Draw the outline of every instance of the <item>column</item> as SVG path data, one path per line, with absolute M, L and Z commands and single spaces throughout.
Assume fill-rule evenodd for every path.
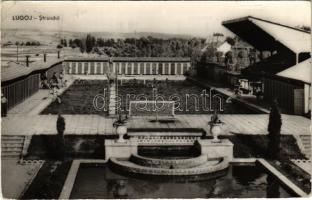
M 78 62 L 76 62 L 76 69 L 75 73 L 78 74 Z
M 100 65 L 101 74 L 104 74 L 104 63 L 102 61 Z
M 174 65 L 175 69 L 175 75 L 177 75 L 177 63 L 175 61 Z
M 159 74 L 159 63 L 156 63 L 156 66 L 155 71 L 158 76 Z
M 171 75 L 171 63 L 168 63 L 169 67 L 168 68 L 168 75 Z
M 116 72 L 115 67 L 116 67 L 116 63 L 114 61 L 112 64 L 112 72 L 115 73 Z
M 97 70 L 96 70 L 98 66 L 97 64 L 99 63 L 95 62 L 94 63 L 94 74 L 96 75 L 97 74 Z
M 180 65 L 181 69 L 180 67 L 181 72 L 180 70 L 182 76 L 184 74 L 183 69 L 183 63 L 181 63 Z
M 165 63 L 162 63 L 162 74 L 165 74 Z
M 69 74 L 72 74 L 72 62 L 69 62 Z
M 310 104 L 310 100 L 311 102 L 310 95 L 310 87 L 312 87 L 307 84 L 304 84 L 304 113 L 307 113 L 309 111 L 310 107 L 309 108 Z
M 122 63 L 119 63 L 119 73 L 117 74 L 122 74 Z
M 146 74 L 146 63 L 144 61 L 144 69 L 143 74 Z
M 131 73 L 133 76 L 134 72 L 134 63 L 132 61 L 131 66 Z
M 190 63 L 188 61 L 187 66 L 187 70 L 191 69 L 190 68 Z
M 137 68 L 138 66 L 137 73 L 138 74 L 140 75 L 140 71 L 141 65 L 143 63 L 138 63 Z
M 84 74 L 85 74 L 85 64 L 87 63 L 83 62 L 80 64 L 82 64 L 81 69 L 81 73 Z
M 154 64 L 150 63 L 150 74 L 153 74 L 153 65 Z
M 89 62 L 88 65 L 88 75 L 92 74 L 91 73 L 91 62 Z
M 128 62 L 125 62 L 125 75 L 129 74 L 128 73 Z

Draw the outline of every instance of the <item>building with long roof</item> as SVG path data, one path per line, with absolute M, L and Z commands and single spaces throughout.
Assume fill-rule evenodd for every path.
M 242 71 L 244 76 L 253 81 L 262 81 L 263 85 L 264 98 L 268 103 L 275 99 L 279 101 L 280 105 L 286 112 L 294 114 L 302 114 L 310 112 L 311 108 L 310 106 L 311 93 L 309 88 L 311 87 L 311 77 L 309 81 L 300 79 L 299 71 L 293 69 L 303 68 L 301 66 L 311 67 L 307 59 L 311 57 L 311 36 L 310 32 L 304 30 L 270 21 L 257 18 L 250 16 L 225 21 L 221 24 L 253 46 L 258 51 L 265 53 L 269 52 L 269 56 L 254 63 Z

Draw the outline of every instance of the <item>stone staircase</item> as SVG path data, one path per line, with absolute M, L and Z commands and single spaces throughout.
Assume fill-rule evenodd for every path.
M 117 103 L 116 96 L 116 85 L 117 84 L 113 83 L 110 85 L 109 92 L 109 115 L 116 115 L 116 107 Z
M 302 146 L 302 153 L 304 153 L 310 160 L 311 158 L 311 135 L 300 135 L 299 138 L 301 142 Z
M 21 157 L 23 150 L 25 136 L 16 136 L 2 135 L 1 138 L 1 151 L 2 158 L 13 158 L 18 159 Z

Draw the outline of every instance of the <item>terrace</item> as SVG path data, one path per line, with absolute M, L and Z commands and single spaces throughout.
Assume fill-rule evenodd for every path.
M 149 184 L 160 189 L 155 191 L 133 192 L 133 198 L 161 196 L 159 191 L 166 188 L 167 182 L 147 181 L 146 177 L 127 177 L 119 171 L 111 171 L 107 164 L 100 165 L 108 159 L 105 155 L 105 142 L 117 138 L 116 130 L 113 126 L 116 117 L 109 115 L 107 111 L 95 109 L 93 105 L 94 96 L 105 93 L 105 89 L 109 90 L 108 80 L 98 75 L 66 75 L 66 79 L 70 81 L 67 87 L 62 89 L 61 97 L 62 103 L 53 102 L 51 97 L 45 91 L 41 90 L 33 96 L 18 105 L 20 109 L 14 108 L 9 112 L 8 116 L 2 120 L 2 129 L 5 136 L 10 137 L 22 137 L 24 141 L 21 156 L 26 162 L 34 160 L 47 160 L 52 159 L 54 148 L 50 143 L 57 132 L 55 128 L 58 112 L 62 113 L 66 122 L 65 139 L 66 145 L 66 161 L 57 163 L 45 161 L 35 168 L 36 172 L 28 189 L 22 193 L 21 197 L 28 198 L 33 197 L 58 198 L 61 194 L 73 198 L 78 196 L 88 198 L 92 197 L 87 195 L 93 192 L 92 198 L 99 197 L 114 197 L 112 188 L 94 191 L 86 185 L 93 184 L 113 185 L 118 189 L 120 180 L 125 180 L 128 189 L 132 191 L 139 190 L 133 184 L 139 182 L 145 185 Z M 264 187 L 274 182 L 281 192 L 279 197 L 285 197 L 305 195 L 310 188 L 308 175 L 294 164 L 282 165 L 276 165 L 274 161 L 265 165 L 257 163 L 255 158 L 265 158 L 265 149 L 268 143 L 267 131 L 268 115 L 256 106 L 253 107 L 237 99 L 219 88 L 214 88 L 212 95 L 219 95 L 224 103 L 223 111 L 220 112 L 222 120 L 225 124 L 222 129 L 221 138 L 231 141 L 234 145 L 234 159 L 228 170 L 216 176 L 208 177 L 201 182 L 196 182 L 194 190 L 202 192 L 196 194 L 190 193 L 191 197 L 250 197 L 248 191 L 252 191 L 253 198 L 257 194 L 260 198 L 268 194 Z M 173 100 L 169 98 L 174 94 L 180 97 L 181 110 L 176 109 L 175 121 L 171 122 L 154 121 L 154 116 L 138 116 L 130 118 L 127 125 L 129 135 L 145 135 L 164 134 L 167 139 L 161 138 L 166 142 L 178 139 L 172 135 L 183 134 L 179 137 L 203 135 L 202 139 L 210 140 L 212 136 L 207 122 L 211 119 L 212 110 L 196 109 L 196 98 L 190 98 L 190 104 L 186 105 L 187 100 L 186 94 L 195 94 L 192 96 L 201 96 L 203 90 L 210 91 L 211 87 L 196 84 L 195 82 L 175 77 L 161 77 L 157 75 L 147 77 L 123 76 L 119 80 L 117 90 L 122 98 L 132 100 L 133 96 L 142 94 L 149 100 L 153 100 L 153 89 L 166 100 Z M 282 131 L 282 140 L 283 154 L 289 159 L 304 159 L 305 155 L 301 153 L 303 147 L 297 144 L 301 136 L 309 134 L 309 120 L 299 116 L 282 115 L 283 122 Z M 189 146 L 182 147 L 178 145 L 166 147 L 155 146 L 156 143 L 148 146 L 138 147 L 139 152 L 152 158 L 163 158 L 163 155 L 178 153 L 178 162 L 183 156 L 189 156 Z M 252 165 L 249 169 L 251 174 L 259 174 L 248 182 L 256 184 L 256 188 L 248 187 L 239 180 L 245 180 L 244 176 L 237 172 L 249 168 L 245 166 L 235 166 L 234 161 L 242 158 L 253 159 Z M 55 180 L 56 184 L 52 186 L 54 191 L 50 194 L 40 193 L 38 187 L 45 187 L 50 184 L 46 177 L 46 173 L 53 168 L 57 168 L 56 172 L 51 173 L 51 180 Z M 234 185 L 230 196 L 224 196 L 224 192 L 218 193 L 210 192 L 221 188 L 222 184 L 232 180 Z M 69 161 L 77 159 L 96 159 L 93 164 L 81 165 L 73 175 L 70 171 L 76 166 Z M 284 181 L 276 180 L 276 176 L 271 177 L 267 166 L 280 171 L 287 175 Z M 64 185 L 66 185 L 67 179 L 76 179 L 68 193 L 61 192 Z M 170 187 L 185 187 L 189 179 L 183 179 L 176 182 L 171 182 Z M 106 178 L 100 177 L 82 180 L 87 175 L 92 176 L 104 170 Z M 205 107 L 219 109 L 219 101 L 213 101 Z M 122 101 L 120 108 L 124 108 L 123 113 L 127 113 L 128 101 Z M 202 190 L 201 183 L 212 183 L 213 187 Z M 298 189 L 290 189 L 293 182 L 301 187 Z M 293 169 L 294 174 L 288 175 L 286 167 Z M 203 101 L 199 98 L 198 105 L 202 108 Z M 165 197 L 181 197 L 173 194 Z M 298 181 L 295 177 L 300 177 L 303 182 Z M 181 194 L 186 198 L 188 194 Z M 228 101 L 230 95 L 232 100 Z M 80 193 L 77 188 L 82 189 Z
M 104 159 L 103 153 L 95 153 L 101 145 L 101 141 L 104 143 L 105 138 L 115 138 L 116 134 L 113 125 L 114 118 L 107 116 L 107 112 L 97 111 L 92 106 L 92 96 L 104 93 L 104 89 L 107 85 L 107 80 L 91 80 L 90 76 L 79 75 L 79 76 L 65 76 L 69 80 L 73 80 L 61 95 L 62 103 L 60 104 L 37 97 L 37 101 L 31 98 L 23 102 L 19 107 L 27 104 L 28 109 L 24 109 L 17 110 L 2 121 L 2 128 L 4 135 L 13 136 L 13 135 L 28 136 L 32 138 L 29 142 L 28 150 L 24 157 L 26 159 L 48 159 L 50 150 L 45 147 L 44 137 L 51 136 L 56 134 L 55 126 L 56 118 L 56 114 L 61 111 L 64 115 L 66 122 L 65 140 L 68 145 L 68 158 L 72 159 L 79 158 L 89 158 Z M 236 104 L 230 103 L 224 107 L 224 111 L 222 114 L 222 119 L 225 123 L 223 130 L 222 137 L 229 138 L 236 146 L 234 153 L 234 158 L 254 157 L 256 156 L 247 151 L 244 136 L 256 141 L 266 140 L 266 131 L 268 119 L 268 114 L 259 114 L 249 107 L 241 103 Z M 149 117 L 132 117 L 127 124 L 129 133 L 151 134 L 153 132 L 161 131 L 165 133 L 173 132 L 206 133 L 207 137 L 211 139 L 210 130 L 207 124 L 211 116 L 211 111 L 203 112 L 203 110 L 196 112 L 193 105 L 191 105 L 188 112 L 182 112 L 176 111 L 175 121 L 171 123 L 153 122 L 153 116 Z M 289 154 L 290 158 L 299 159 L 303 158 L 302 155 L 297 154 L 298 148 L 294 143 L 293 137 L 297 138 L 303 135 L 309 135 L 309 121 L 302 117 L 287 115 L 283 115 L 283 123 L 282 130 L 284 145 L 285 148 L 290 150 Z M 175 92 L 183 97 L 187 92 L 200 93 L 204 88 L 186 80 L 168 80 L 164 79 L 157 81 L 157 92 L 167 98 Z M 118 90 L 122 95 L 131 94 L 145 94 L 148 98 L 152 97 L 151 89 L 155 81 L 153 76 L 146 80 L 139 78 L 135 80 L 131 77 L 123 77 L 122 84 L 120 79 Z M 77 187 L 88 189 L 83 186 L 86 183 L 80 181 L 80 175 L 86 172 L 82 171 L 77 174 L 78 186 L 74 184 L 72 192 L 68 193 L 73 197 L 84 194 L 77 192 Z M 287 197 L 294 195 L 284 188 L 281 196 Z M 87 173 L 92 173 L 98 170 L 102 170 L 105 168 L 90 167 Z M 142 195 L 146 197 L 147 193 L 134 193 L 136 198 Z M 251 166 L 251 170 L 255 169 L 254 173 L 260 173 L 260 169 Z M 40 182 L 35 179 L 31 185 L 30 189 Z M 139 150 L 147 153 L 152 151 L 147 148 Z M 115 172 L 108 172 L 107 176 L 116 176 Z M 26 115 L 32 110 L 32 117 L 30 118 Z M 244 196 L 244 191 L 248 189 L 244 188 L 240 194 Z M 223 100 L 226 101 L 226 95 L 222 94 Z M 127 185 L 132 185 L 131 178 Z M 241 167 L 231 166 L 230 167 L 237 169 Z M 101 191 L 96 195 L 104 195 Z M 36 108 L 39 103 L 41 109 Z M 180 149 L 181 153 L 187 151 Z M 124 102 L 123 107 L 128 106 Z M 257 189 L 258 195 L 261 189 Z M 195 197 L 202 197 L 200 194 Z M 79 81 L 74 79 L 79 77 Z M 258 113 L 263 112 L 258 109 Z M 116 180 L 124 179 L 120 177 Z M 110 197 L 110 193 L 105 197 Z M 29 190 L 25 195 L 29 194 Z M 99 139 L 100 136 L 104 138 Z M 227 176 L 234 176 L 230 174 Z

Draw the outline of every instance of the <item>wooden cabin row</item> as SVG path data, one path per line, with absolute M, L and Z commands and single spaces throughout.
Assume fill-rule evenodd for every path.
M 135 61 L 115 61 L 111 62 L 105 61 L 74 61 L 70 60 L 64 62 L 65 74 L 80 74 L 99 75 L 106 74 L 110 72 L 116 73 L 120 75 L 184 75 L 186 71 L 188 71 L 190 67 L 190 60 L 184 61 L 174 61 L 176 60 L 162 62 L 162 61 L 156 62 L 158 61 L 139 61 L 141 60 Z
M 50 78 L 52 77 L 54 72 L 59 72 L 63 70 L 62 64 L 61 62 L 57 62 L 50 66 L 43 67 L 39 69 L 31 71 L 30 69 L 30 73 L 18 75 L 18 72 L 23 69 L 17 69 L 16 72 L 17 76 L 13 78 L 8 80 L 3 80 L 2 78 L 1 85 L 1 90 L 3 94 L 7 100 L 7 109 L 9 109 L 22 102 L 29 97 L 35 93 L 40 89 L 40 75 L 45 72 L 47 77 Z M 18 66 L 22 68 L 26 66 Z M 3 77 L 6 74 L 2 74 Z M 45 65 L 45 63 L 42 64 Z

